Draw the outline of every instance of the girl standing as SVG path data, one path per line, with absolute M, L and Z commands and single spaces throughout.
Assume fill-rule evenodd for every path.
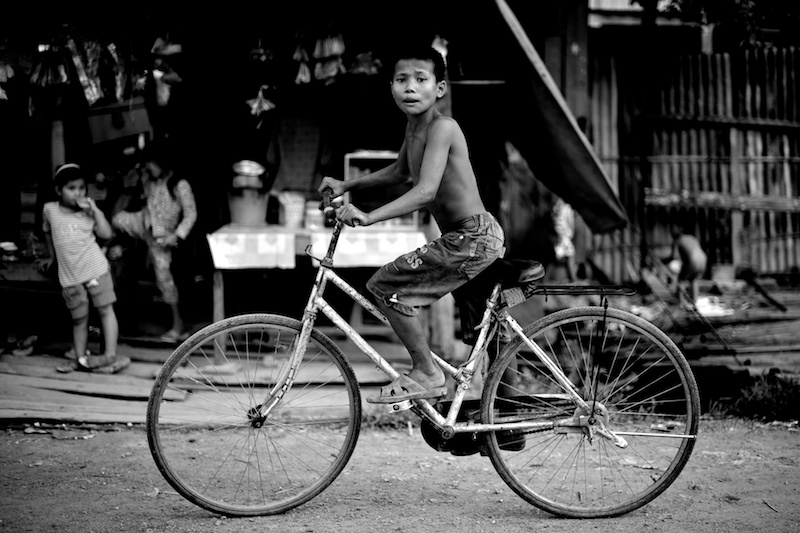
M 143 171 L 144 192 L 146 204 L 142 210 L 135 212 L 120 211 L 112 219 L 112 226 L 120 232 L 146 242 L 154 266 L 156 282 L 164 300 L 170 307 L 172 315 L 172 324 L 170 329 L 161 336 L 161 340 L 174 343 L 185 339 L 187 335 L 184 329 L 184 323 L 179 307 L 179 295 L 171 269 L 173 249 L 185 241 L 197 219 L 196 202 L 189 182 L 175 174 L 170 158 L 163 145 L 153 144 L 147 149 Z
M 80 165 L 68 162 L 57 169 L 54 179 L 58 201 L 46 203 L 43 208 L 43 229 L 48 247 L 49 257 L 41 261 L 40 268 L 46 273 L 55 260 L 57 264 L 58 277 L 64 299 L 72 317 L 73 327 L 73 351 L 78 354 L 76 366 L 69 364 L 56 368 L 61 372 L 68 372 L 78 368 L 107 373 L 118 372 L 130 364 L 130 358 L 117 356 L 118 323 L 113 305 L 116 297 L 107 259 L 97 242 L 97 238 L 108 239 L 112 236 L 112 229 L 103 213 L 91 198 L 86 195 L 86 179 Z M 104 339 L 104 355 L 85 356 L 87 345 L 90 301 L 96 308 L 101 320 Z

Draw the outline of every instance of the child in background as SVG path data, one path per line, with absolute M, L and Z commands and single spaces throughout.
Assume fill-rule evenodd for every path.
M 56 192 L 61 199 L 46 203 L 43 208 L 43 228 L 49 252 L 49 258 L 43 260 L 41 266 L 44 271 L 48 271 L 55 258 L 62 293 L 73 320 L 73 348 L 77 358 L 77 366 L 69 365 L 57 368 L 62 372 L 80 368 L 107 373 L 118 372 L 130 364 L 130 358 L 116 357 L 118 325 L 113 305 L 116 297 L 107 259 L 98 244 L 96 238 L 109 239 L 112 235 L 112 230 L 105 216 L 92 199 L 86 196 L 86 179 L 79 165 L 70 163 L 58 167 L 54 177 Z M 103 355 L 86 356 L 87 347 L 90 297 L 101 318 L 105 349 Z
M 137 212 L 122 211 L 113 216 L 112 223 L 114 228 L 129 236 L 146 242 L 154 266 L 156 282 L 164 300 L 170 307 L 172 315 L 172 327 L 160 337 L 162 341 L 174 343 L 182 340 L 187 337 L 183 318 L 180 311 L 178 290 L 171 270 L 172 262 L 172 250 L 185 240 L 196 222 L 197 214 L 195 199 L 190 185 L 186 180 L 179 177 L 173 170 L 169 155 L 163 145 L 156 143 L 147 148 L 143 177 L 146 206 Z M 119 250 L 115 247 L 110 250 L 110 256 L 119 255 Z
M 567 278 L 570 283 L 574 283 L 577 278 L 577 271 L 575 263 L 575 247 L 573 243 L 575 228 L 574 213 L 571 206 L 559 197 L 552 209 L 553 223 L 557 238 L 558 239 L 554 247 L 556 261 L 563 264 L 566 269 Z
M 694 304 L 698 299 L 697 280 L 704 275 L 707 265 L 707 255 L 703 250 L 698 239 L 693 235 L 685 233 L 679 225 L 673 224 L 671 229 L 673 239 L 670 266 L 672 270 L 677 272 L 678 278 L 676 284 L 676 289 L 680 296 L 684 292 L 680 290 L 684 284 L 689 286 L 688 293 Z

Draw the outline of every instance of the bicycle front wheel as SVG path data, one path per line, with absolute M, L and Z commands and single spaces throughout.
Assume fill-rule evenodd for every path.
M 485 435 L 489 457 L 500 476 L 521 498 L 555 515 L 579 518 L 618 516 L 638 508 L 653 500 L 675 480 L 689 458 L 697 436 L 700 413 L 698 388 L 687 362 L 671 339 L 649 322 L 622 310 L 585 307 L 564 310 L 548 315 L 524 329 L 526 336 L 542 349 L 591 408 L 580 408 L 565 391 L 564 387 L 520 338 L 516 338 L 504 349 L 491 368 L 483 393 L 483 421 L 491 422 L 532 420 L 546 423 L 534 430 L 492 432 Z M 627 447 L 620 447 L 594 430 L 600 423 L 627 441 Z
M 191 502 L 210 511 L 230 516 L 251 516 L 281 513 L 306 502 L 326 488 L 343 469 L 354 450 L 360 429 L 361 399 L 355 375 L 340 349 L 326 336 L 314 329 L 289 389 L 283 390 L 278 385 L 279 377 L 284 375 L 300 336 L 301 322 L 287 317 L 262 314 L 253 314 L 227 318 L 204 328 L 182 343 L 166 361 L 153 386 L 147 409 L 147 431 L 149 447 L 158 468 L 173 488 Z M 280 401 L 273 405 L 272 399 L 282 394 Z

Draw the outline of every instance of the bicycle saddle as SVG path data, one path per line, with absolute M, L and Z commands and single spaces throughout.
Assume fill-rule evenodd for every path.
M 495 282 L 500 281 L 504 289 L 516 286 L 525 285 L 544 278 L 545 272 L 544 266 L 539 262 L 532 260 L 504 259 L 498 259 L 486 269 L 487 276 L 490 276 Z

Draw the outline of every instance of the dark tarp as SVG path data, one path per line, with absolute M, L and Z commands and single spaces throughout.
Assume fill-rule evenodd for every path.
M 498 8 L 521 48 L 510 52 L 513 65 L 521 65 L 519 83 L 515 82 L 514 111 L 506 120 L 516 123 L 509 128 L 510 142 L 520 151 L 537 179 L 570 204 L 594 233 L 605 233 L 626 226 L 627 218 L 622 206 L 590 144 L 579 128 L 556 84 L 515 15 L 504 0 L 496 0 Z

